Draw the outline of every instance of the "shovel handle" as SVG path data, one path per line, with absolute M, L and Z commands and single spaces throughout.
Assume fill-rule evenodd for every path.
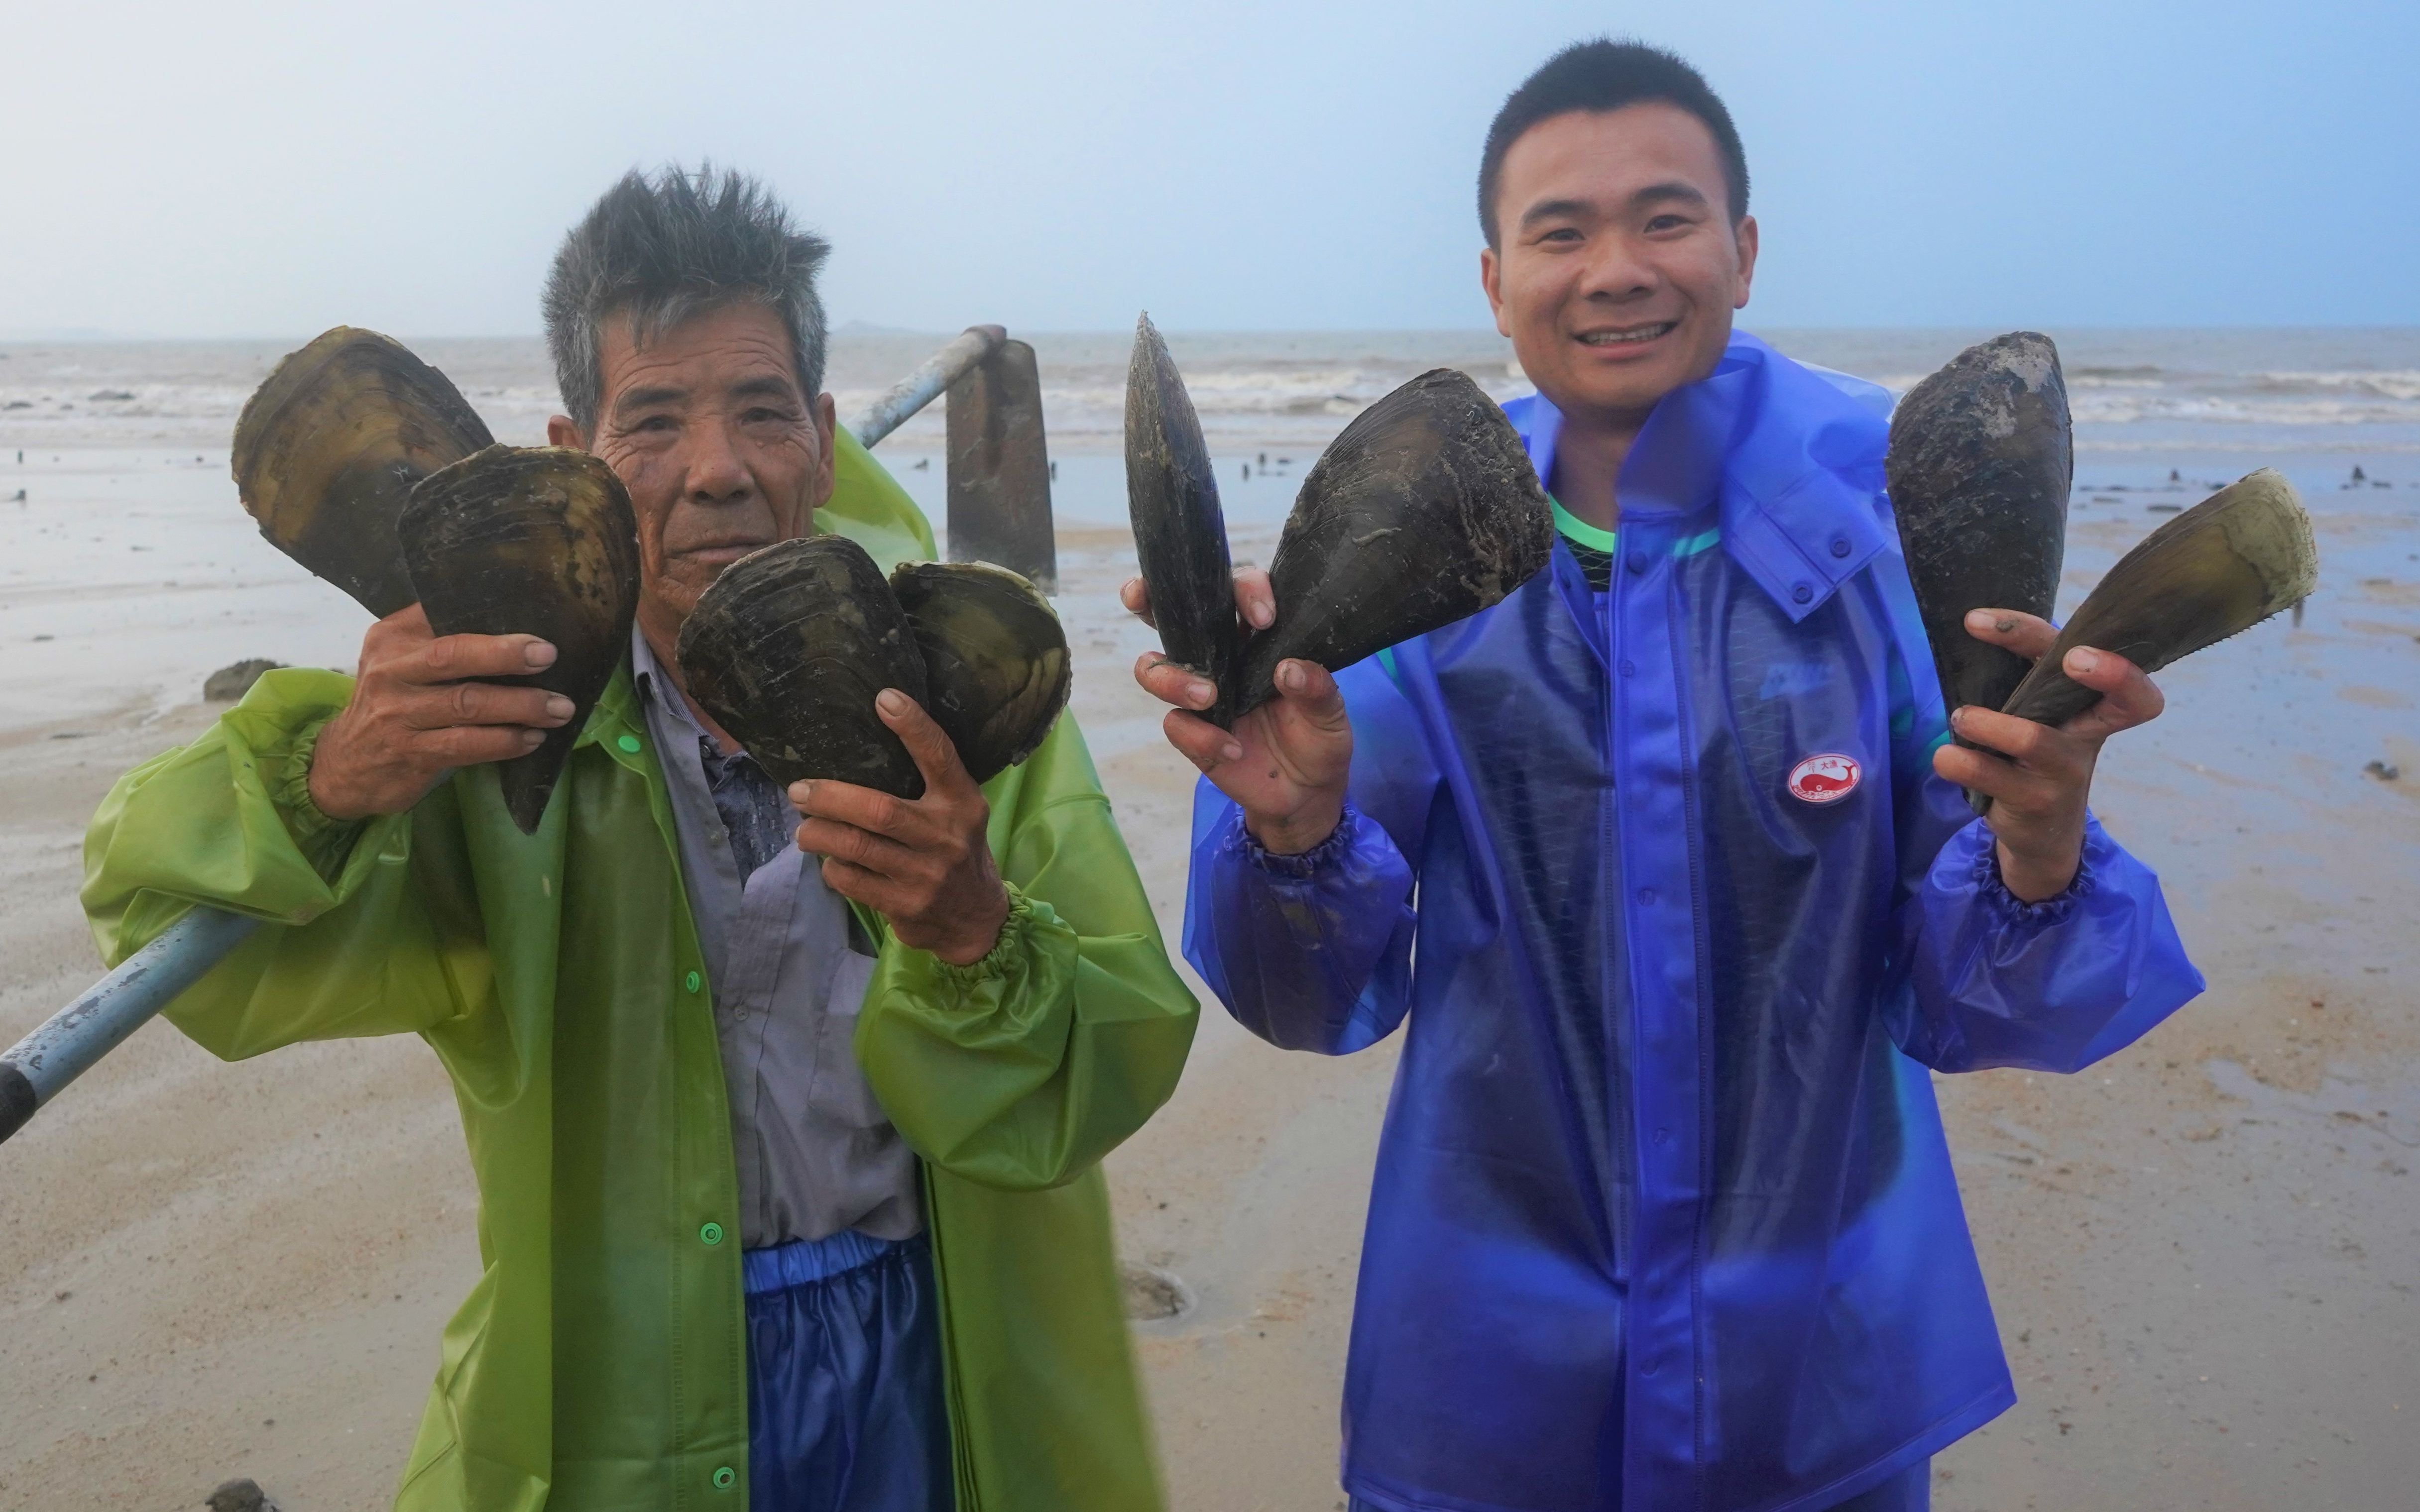
M 198 904 L 169 928 L 0 1056 L 0 1142 L 11 1136 L 48 1101 L 211 968 L 258 927 L 259 919 Z

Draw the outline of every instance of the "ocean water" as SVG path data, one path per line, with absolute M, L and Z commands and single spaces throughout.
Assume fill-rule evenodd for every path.
M 2308 492 L 2350 492 L 2353 468 L 2379 497 L 2420 487 L 2420 329 L 2057 331 L 2076 424 L 2079 502 L 2090 509 L 2095 494 L 2178 483 L 2211 486 L 2262 465 L 2278 467 Z M 1491 332 L 1175 333 L 1169 338 L 1219 465 L 1228 511 L 1239 528 L 1280 521 L 1315 453 L 1361 408 L 1423 369 L 1459 366 L 1499 399 L 1528 391 L 1507 342 Z M 48 492 L 36 457 L 108 451 L 222 460 L 241 403 L 295 341 L 153 343 L 0 343 L 0 499 Z M 1032 333 L 1040 359 L 1049 445 L 1063 466 L 1054 501 L 1061 520 L 1077 528 L 1119 525 L 1125 515 L 1119 445 L 1128 332 Z M 504 440 L 536 442 L 559 404 L 540 341 L 533 338 L 416 339 L 411 345 L 452 377 Z M 1776 331 L 1760 332 L 1782 350 L 1903 391 L 1987 331 Z M 829 385 L 846 418 L 945 339 L 939 334 L 841 333 L 829 361 Z M 938 504 L 942 426 L 938 404 L 885 442 L 882 451 L 915 492 Z
M 244 400 L 294 341 L 187 343 L 0 343 L 0 729 L 190 698 L 203 672 L 246 656 L 349 668 L 365 621 L 358 608 L 265 545 L 241 511 L 228 471 L 228 437 Z M 2301 487 L 2321 524 L 2324 565 L 2310 634 L 2345 613 L 2351 638 L 2304 648 L 2368 687 L 2412 686 L 2420 604 L 2420 330 L 2058 332 L 2076 424 L 2077 467 L 2063 609 L 2149 527 L 2257 466 L 2279 467 Z M 1209 438 L 1237 560 L 1265 562 L 1309 464 L 1359 409 L 1422 370 L 1452 364 L 1501 398 L 1528 390 L 1505 342 L 1490 332 L 1171 334 L 1170 340 Z M 1130 557 L 1120 440 L 1128 332 L 1037 333 L 1063 568 L 1072 581 L 1113 582 Z M 536 443 L 559 401 L 536 338 L 438 339 L 410 344 L 452 377 L 503 440 Z M 1782 331 L 1764 332 L 1781 350 L 1903 390 L 1987 332 Z M 848 332 L 835 339 L 828 378 L 845 418 L 930 353 L 942 335 Z M 941 409 L 937 404 L 881 444 L 879 455 L 939 525 L 946 517 Z M 1062 596 L 1072 632 L 1123 645 L 1114 599 L 1105 592 Z M 2365 719 L 2409 720 L 2400 694 L 2366 711 Z

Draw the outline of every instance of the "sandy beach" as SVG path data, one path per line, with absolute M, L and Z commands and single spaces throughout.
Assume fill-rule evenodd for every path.
M 2359 489 L 2337 486 L 2354 459 L 2312 441 L 2295 473 L 2319 521 L 2323 583 L 2299 628 L 2281 618 L 2164 673 L 2170 715 L 2108 749 L 2095 798 L 2107 826 L 2157 870 L 2210 993 L 2113 1061 L 2071 1079 L 1998 1072 L 1938 1081 L 1962 1187 L 2023 1400 L 1935 1463 L 1942 1509 L 2389 1507 L 2407 1505 L 2420 1475 L 2420 962 L 2411 926 L 2420 865 L 2420 463 L 2397 423 Z M 415 1039 L 311 1044 L 230 1066 L 150 1026 L 0 1151 L 0 1506 L 38 1512 L 194 1506 L 223 1478 L 255 1476 L 288 1512 L 380 1507 L 389 1500 L 436 1362 L 439 1329 L 475 1278 L 474 1195 L 446 1079 Z M 261 545 L 234 501 L 216 404 L 97 432 L 35 417 L 0 414 L 0 1041 L 13 1041 L 98 974 L 76 896 L 84 824 L 120 771 L 206 727 L 201 675 L 243 656 L 349 667 L 365 617 Z M 1185 1512 L 1336 1508 L 1337 1406 L 1369 1171 L 1394 1063 L 1391 1043 L 1340 1061 L 1278 1052 L 1243 1034 L 1207 996 L 1199 1044 L 1174 1102 L 1109 1162 L 1123 1254 L 1178 1276 L 1191 1302 L 1178 1318 L 1137 1324 L 1171 1504 Z M 1074 398 L 1051 411 L 1061 475 L 1062 612 L 1079 657 L 1075 705 L 1172 946 L 1179 927 L 1191 779 L 1126 670 L 1154 642 L 1112 600 L 1132 565 L 1109 427 Z M 2063 609 L 2164 513 L 2266 459 L 2253 442 L 2161 431 L 2156 442 L 2081 454 Z M 1300 470 L 1365 393 L 1321 378 L 1277 406 L 1211 420 L 1241 557 L 1265 557 Z M 508 440 L 522 440 L 552 394 L 528 391 L 528 354 L 499 350 L 491 380 L 445 363 Z M 879 453 L 938 517 L 942 467 L 930 436 L 911 428 Z M 912 363 L 929 337 L 835 362 L 835 389 Z M 1500 363 L 1479 337 L 1456 363 Z

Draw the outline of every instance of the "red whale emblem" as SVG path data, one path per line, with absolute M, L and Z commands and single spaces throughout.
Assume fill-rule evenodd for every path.
M 1821 805 L 1835 803 L 1845 797 L 1858 786 L 1861 773 L 1860 763 L 1846 754 L 1824 753 L 1807 757 L 1792 768 L 1787 780 L 1788 789 L 1792 795 L 1807 803 Z

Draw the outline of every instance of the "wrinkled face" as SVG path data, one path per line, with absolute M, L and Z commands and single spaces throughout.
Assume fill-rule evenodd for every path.
M 1498 324 L 1530 379 L 1566 415 L 1643 416 L 1667 392 L 1711 375 L 1729 340 L 1733 311 L 1747 302 L 1758 241 L 1754 219 L 1730 220 L 1726 174 L 1713 135 L 1698 118 L 1671 104 L 1647 102 L 1601 113 L 1573 112 L 1550 117 L 1520 135 L 1504 158 L 1496 206 L 1500 246 L 1482 252 L 1482 279 Z
M 776 312 L 759 304 L 736 302 L 688 319 L 639 347 L 627 321 L 608 320 L 601 343 L 602 396 L 594 437 L 582 438 L 563 420 L 549 428 L 558 444 L 583 445 L 610 464 L 628 490 L 636 513 L 643 579 L 639 617 L 653 642 L 669 647 L 702 593 L 729 563 L 768 545 L 811 533 L 813 511 L 828 501 L 832 486 L 833 406 L 830 396 L 803 394 L 787 331 Z

